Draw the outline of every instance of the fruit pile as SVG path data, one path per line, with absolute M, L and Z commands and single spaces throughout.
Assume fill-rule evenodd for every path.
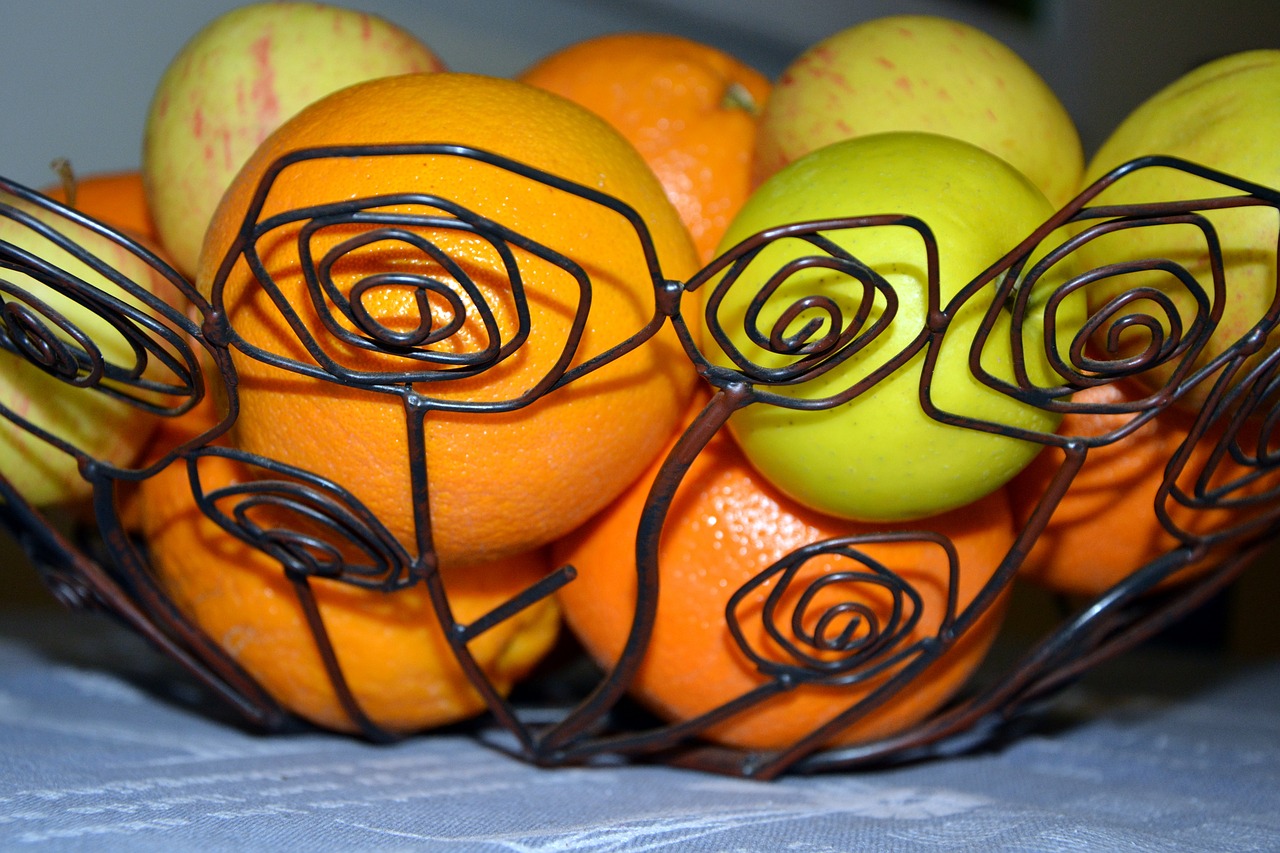
M 1068 112 L 1028 64 L 988 34 L 956 21 L 907 14 L 864 21 L 811 46 L 775 82 L 712 46 L 664 33 L 619 33 L 572 43 L 509 80 L 446 69 L 430 48 L 389 22 L 333 5 L 248 3 L 197 32 L 157 82 L 135 173 L 64 177 L 41 193 L 0 184 L 0 265 L 4 286 L 0 453 L 6 521 L 21 531 L 49 507 L 78 507 L 106 541 L 105 572 L 55 533 L 41 533 L 40 555 L 139 624 L 224 694 L 326 727 L 382 739 L 492 714 L 544 763 L 705 743 L 775 756 L 751 772 L 775 772 L 817 751 L 902 744 L 917 725 L 937 734 L 998 635 L 1014 584 L 1036 583 L 1065 595 L 1127 604 L 1189 585 L 1274 533 L 1276 477 L 1270 449 L 1280 157 L 1274 146 L 1280 51 L 1260 50 L 1212 61 L 1151 96 L 1088 161 Z M 600 668 L 591 695 L 551 724 L 526 722 L 511 692 L 569 655 Z M 608 726 L 624 698 L 654 716 L 637 731 Z

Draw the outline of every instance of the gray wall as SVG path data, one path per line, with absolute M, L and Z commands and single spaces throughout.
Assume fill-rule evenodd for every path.
M 1087 148 L 1092 149 L 1127 110 L 1192 64 L 1221 53 L 1256 46 L 1280 47 L 1280 0 L 1039 0 L 1031 20 L 1001 12 L 979 0 L 592 0 L 340 0 L 384 16 L 417 33 L 456 70 L 510 75 L 557 46 L 594 34 L 621 29 L 658 29 L 685 34 L 729 49 L 772 77 L 806 45 L 851 23 L 892 12 L 931 12 L 969 20 L 1006 41 L 1032 63 L 1059 93 L 1079 125 Z M 51 158 L 67 155 L 81 172 L 134 167 L 138 164 L 141 127 L 152 86 L 182 43 L 204 23 L 244 0 L 110 0 L 0 0 L 0 174 L 31 185 L 47 183 Z

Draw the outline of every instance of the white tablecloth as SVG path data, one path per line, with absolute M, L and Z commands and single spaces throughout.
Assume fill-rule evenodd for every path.
M 750 781 L 659 767 L 537 769 L 462 735 L 432 735 L 385 747 L 327 734 L 256 735 L 198 707 L 193 688 L 132 635 L 97 616 L 57 612 L 0 617 L 0 849 L 7 851 L 455 851 L 897 851 L 1211 851 L 1280 850 L 1280 662 L 1216 669 L 1197 665 L 1192 674 L 1140 655 L 1110 665 L 1061 698 L 1055 712 L 1009 743 L 961 757 L 878 771 Z

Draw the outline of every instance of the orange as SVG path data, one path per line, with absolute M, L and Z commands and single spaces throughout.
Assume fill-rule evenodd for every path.
M 140 172 L 134 170 L 94 173 L 81 177 L 74 175 L 66 161 L 55 161 L 55 165 L 62 173 L 63 181 L 40 189 L 42 193 L 79 211 L 136 237 L 146 238 L 153 245 L 156 238 L 145 196 Z M 75 198 L 69 202 L 71 194 Z
M 407 456 L 414 443 L 405 396 L 410 390 L 437 405 L 514 404 L 554 370 L 581 312 L 586 310 L 582 338 L 570 361 L 574 367 L 623 345 L 655 316 L 655 286 L 636 228 L 623 216 L 602 204 L 475 160 L 444 153 L 319 159 L 292 166 L 278 177 L 257 219 L 306 206 L 393 193 L 422 193 L 449 199 L 563 255 L 571 262 L 558 263 L 506 242 L 528 298 L 528 337 L 522 342 L 510 271 L 492 243 L 463 229 L 428 224 L 406 225 L 399 236 L 343 248 L 329 273 L 334 290 L 368 314 L 310 300 L 297 244 L 300 224 L 284 224 L 256 243 L 260 259 L 316 346 L 357 378 L 358 388 L 273 367 L 235 349 L 241 407 L 233 438 L 239 447 L 319 473 L 352 491 L 408 548 L 416 546 L 417 508 Z M 525 407 L 495 412 L 428 410 L 424 438 L 434 548 L 445 564 L 489 561 L 544 545 L 585 521 L 626 487 L 658 453 L 691 395 L 696 375 L 668 324 L 654 338 Z M 310 105 L 272 134 L 256 151 L 224 196 L 206 238 L 196 284 L 212 295 L 223 262 L 266 167 L 284 153 L 320 144 L 457 143 L 496 152 L 623 200 L 646 222 L 664 278 L 688 277 L 698 264 L 689 235 L 653 174 L 631 144 L 599 118 L 570 101 L 518 82 L 471 74 L 445 72 L 384 78 L 346 88 Z M 248 344 L 315 370 L 317 362 L 241 257 L 230 269 L 214 302 L 224 304 L 231 326 Z M 452 334 L 386 352 L 365 346 L 377 333 L 417 329 L 427 323 Z M 321 228 L 308 243 L 316 262 L 346 239 L 369 234 L 372 226 L 339 222 Z M 454 366 L 444 359 L 480 359 L 491 340 L 519 347 L 498 363 Z M 405 202 L 379 209 L 440 216 L 435 204 Z M 494 336 L 481 324 L 476 299 L 493 311 Z M 573 272 L 574 263 L 591 279 L 589 305 Z M 356 341 L 348 342 L 326 327 L 323 312 Z M 453 270 L 422 246 L 429 243 L 459 266 Z M 458 278 L 471 280 L 475 291 L 464 292 Z M 412 378 L 404 371 L 440 370 Z
M 875 532 L 937 531 L 953 541 L 958 555 L 957 603 L 962 611 L 986 584 L 1016 537 L 1007 497 L 1000 491 L 959 510 L 909 525 L 871 525 L 823 516 L 786 498 L 753 470 L 723 429 L 692 463 L 670 507 L 659 546 L 656 617 L 643 660 L 630 689 L 639 700 L 667 721 L 687 721 L 762 687 L 770 680 L 734 640 L 724 616 L 736 591 L 752 585 L 735 611 L 747 648 L 770 663 L 799 664 L 766 630 L 767 622 L 805 653 L 827 662 L 882 663 L 912 643 L 937 635 L 944 620 L 949 575 L 947 554 L 937 542 L 914 537 L 899 542 L 875 541 Z M 567 625 L 596 661 L 608 669 L 618 660 L 636 603 L 635 543 L 642 510 L 657 464 L 605 512 L 555 546 L 556 560 L 576 566 L 579 576 L 560 591 Z M 731 746 L 770 749 L 790 745 L 866 697 L 905 663 L 892 663 L 885 672 L 845 686 L 803 682 L 700 732 L 708 739 Z M 885 704 L 855 720 L 831 742 L 862 742 L 901 731 L 939 707 L 961 687 L 985 654 L 1003 618 L 1004 594 L 953 646 Z M 827 553 L 806 560 L 782 587 L 778 609 L 771 620 L 764 617 L 766 601 L 782 576 L 774 572 L 757 585 L 752 580 L 793 550 L 829 537 L 867 536 L 853 545 L 860 557 Z M 839 577 L 838 572 L 872 572 L 877 561 L 916 589 L 921 599 L 917 608 L 907 596 L 897 596 L 902 621 L 894 622 L 891 584 Z M 848 630 L 853 637 L 849 651 L 821 650 L 816 641 L 797 640 L 792 621 L 796 612 L 805 632 L 831 639 Z M 872 634 L 888 643 L 859 662 L 857 649 L 875 646 Z M 810 602 L 801 600 L 807 590 L 816 593 Z
M 219 404 L 215 394 L 210 393 L 189 411 L 176 417 L 159 418 L 141 452 L 137 465 L 140 468 L 157 464 L 164 456 L 185 444 L 200 440 L 226 417 L 226 410 Z M 141 532 L 142 518 L 145 510 L 142 502 L 145 498 L 141 485 L 145 480 L 118 480 L 115 486 L 115 511 L 122 529 L 131 532 Z M 158 492 L 151 490 L 148 495 L 153 496 Z M 220 440 L 215 443 L 226 444 Z
M 195 500 L 183 460 L 141 483 L 138 501 L 143 532 L 157 579 L 172 602 L 285 708 L 317 725 L 344 732 L 359 728 L 340 703 L 309 628 L 296 591 L 277 561 L 226 532 L 200 510 Z M 362 712 L 377 726 L 394 733 L 406 733 L 469 718 L 485 707 L 451 651 L 422 583 L 392 593 L 366 589 L 332 580 L 312 579 L 310 583 L 343 674 Z M 549 651 L 559 630 L 559 610 L 554 598 L 546 598 L 482 633 L 467 648 L 498 691 L 504 694 Z M 456 619 L 465 624 L 485 614 L 545 574 L 549 567 L 545 550 L 508 558 L 497 564 L 441 572 Z M 205 493 L 250 481 L 249 473 L 241 463 L 222 457 L 203 457 L 197 465 Z M 267 528 L 311 532 L 278 508 L 258 507 L 249 518 Z
M 1114 442 L 1089 449 L 1085 460 L 1020 569 L 1022 577 L 1061 593 L 1092 596 L 1103 592 L 1143 566 L 1181 544 L 1162 524 L 1155 510 L 1166 470 L 1193 427 L 1193 415 L 1170 408 Z M 1198 476 L 1210 468 L 1209 488 L 1219 488 L 1247 476 L 1251 469 L 1225 456 L 1216 464 L 1211 458 L 1221 433 L 1212 431 L 1194 445 L 1174 482 L 1187 495 L 1194 495 Z M 1049 446 L 1007 486 L 1018 518 L 1024 524 L 1066 459 L 1062 450 Z M 1198 508 L 1183 505 L 1171 496 L 1163 503 L 1173 524 L 1190 535 L 1209 535 L 1243 519 L 1247 510 Z M 1122 429 L 1135 415 L 1122 412 L 1111 414 L 1068 413 L 1063 419 L 1058 434 L 1094 439 Z M 1145 398 L 1145 390 L 1128 381 L 1091 387 L 1073 395 L 1074 403 L 1132 404 Z M 1161 586 L 1187 580 L 1212 567 L 1224 556 L 1220 549 L 1171 575 Z M 1261 488 L 1265 483 L 1242 486 L 1244 495 Z
M 602 116 L 634 144 L 658 176 L 691 233 L 704 263 L 712 259 L 722 234 L 750 191 L 750 173 L 758 117 L 772 87 L 767 77 L 734 56 L 712 46 L 673 34 L 622 32 L 582 40 L 544 57 L 519 75 L 519 79 L 571 99 Z

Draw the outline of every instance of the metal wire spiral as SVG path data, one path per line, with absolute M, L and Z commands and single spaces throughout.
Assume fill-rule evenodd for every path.
M 149 478 L 175 461 L 184 464 L 197 505 L 222 530 L 275 561 L 300 601 L 337 696 L 366 738 L 392 738 L 366 715 L 348 685 L 311 584 L 321 579 L 388 594 L 425 584 L 452 649 L 485 701 L 500 745 L 527 760 L 547 765 L 626 759 L 668 762 L 757 778 L 849 768 L 957 750 L 988 736 L 1104 659 L 1137 644 L 1231 582 L 1276 533 L 1280 354 L 1264 350 L 1280 312 L 1276 304 L 1233 346 L 1207 363 L 1201 356 L 1222 315 L 1228 288 L 1220 242 L 1206 211 L 1249 206 L 1280 209 L 1280 192 L 1182 161 L 1151 156 L 1118 168 L 1083 193 L 946 301 L 938 284 L 938 247 L 927 223 L 907 215 L 869 215 L 783 226 L 745 239 L 684 282 L 665 278 L 643 219 L 619 200 L 488 152 L 454 144 L 312 148 L 282 157 L 264 176 L 207 298 L 155 254 L 128 237 L 15 183 L 0 179 L 0 216 L 85 264 L 130 295 L 117 299 L 30 250 L 0 240 L 0 349 L 83 393 L 109 395 L 162 420 L 176 420 L 212 395 L 221 405 L 216 426 L 175 440 L 135 467 L 111 466 L 12 408 L 0 407 L 8 422 L 76 460 L 93 493 L 94 545 L 64 535 L 5 478 L 0 478 L 0 517 L 64 604 L 110 611 L 146 637 L 254 725 L 271 730 L 297 722 L 168 599 L 154 581 L 146 548 L 121 525 L 116 486 Z M 621 658 L 595 685 L 549 718 L 502 697 L 469 654 L 472 640 L 576 579 L 567 565 L 469 624 L 457 622 L 438 574 L 427 502 L 414 507 L 418 535 L 411 548 L 343 485 L 284 462 L 238 450 L 221 439 L 237 420 L 239 379 L 232 352 L 300 377 L 400 398 L 405 414 L 408 470 L 418 496 L 431 490 L 423 427 L 432 412 L 491 414 L 521 409 L 640 347 L 666 326 L 673 328 L 711 397 L 664 461 L 645 507 L 636 541 L 637 603 Z M 817 411 L 849 404 L 914 359 L 922 363 L 921 406 L 936 421 L 1060 448 L 1067 458 L 987 585 L 963 606 L 956 597 L 958 557 L 949 539 L 927 530 L 853 536 L 810 543 L 789 553 L 734 591 L 723 617 L 728 635 L 764 679 L 761 687 L 694 720 L 636 725 L 621 712 L 656 619 L 657 550 L 667 510 L 692 461 L 737 411 L 753 405 Z M 1168 471 L 1152 512 L 1180 544 L 1063 620 L 1004 672 L 906 731 L 853 747 L 829 748 L 830 737 L 905 689 L 996 605 L 1091 449 L 1119 441 L 1194 389 L 1209 397 Z M 593 282 L 566 246 L 545 246 L 451 198 L 408 192 L 350 199 L 264 216 L 272 186 L 291 168 L 311 161 L 410 155 L 468 158 L 600 206 L 627 223 L 647 264 L 655 302 L 648 322 L 600 354 L 579 358 L 591 311 Z M 982 316 L 968 354 L 968 370 L 983 386 L 1022 405 L 1059 413 L 1132 414 L 1123 427 L 1095 437 L 1041 431 L 947 410 L 934 399 L 932 377 L 952 323 L 965 310 Z M 838 374 L 884 339 L 900 314 L 899 296 L 884 275 L 840 246 L 839 233 L 873 228 L 910 228 L 927 256 L 925 321 L 891 352 L 881 353 L 834 392 L 803 394 L 804 383 Z M 868 685 L 874 689 L 830 722 L 784 749 L 752 752 L 708 745 L 698 737 L 707 728 L 803 684 Z M 573 316 L 544 371 L 516 393 L 491 399 L 449 393 L 450 382 L 478 377 L 513 358 L 534 334 L 520 255 L 556 265 L 578 288 Z M 1180 264 L 1163 258 L 1077 272 L 1035 306 L 1039 284 L 1084 244 L 1125 229 L 1174 226 L 1197 228 L 1209 252 L 1209 288 Z M 229 316 L 223 284 L 234 265 L 246 263 L 300 349 L 274 352 L 244 338 Z M 921 639 L 921 594 L 910 581 L 874 559 L 874 544 L 903 539 L 939 551 L 949 569 L 945 612 Z M 1093 205 L 1100 192 L 1134 172 L 1153 168 L 1179 169 L 1220 184 L 1223 197 L 1122 206 Z M 1196 309 L 1188 321 L 1164 290 L 1131 287 L 1093 311 L 1063 351 L 1056 335 L 1065 303 L 1098 282 L 1154 269 L 1180 284 Z M 77 228 L 105 238 L 151 267 L 193 307 L 181 313 L 67 235 Z M 463 234 L 483 244 L 506 274 L 509 305 L 496 307 L 445 246 L 426 233 Z M 345 286 L 334 271 L 373 244 L 428 259 L 448 280 L 402 269 L 368 274 Z M 742 318 L 743 339 L 724 312 L 727 296 L 780 240 L 805 244 L 803 255 L 765 273 Z M 291 232 L 302 261 L 306 316 L 276 283 L 260 247 Z M 93 337 L 42 297 L 42 288 L 88 308 L 128 343 L 128 361 L 108 357 Z M 1157 371 L 1165 378 L 1141 400 L 1123 404 L 1080 403 L 1071 392 Z M 367 300 L 387 286 L 411 290 L 419 323 L 389 328 L 369 310 Z M 820 294 L 783 297 L 785 283 L 809 269 L 839 274 L 848 285 L 846 305 Z M 1198 512 L 1231 508 L 1234 523 L 1209 534 L 1191 530 L 1174 506 Z M 1226 554 L 1218 568 L 1166 592 L 1160 582 L 1209 553 Z M 253 476 L 231 485 L 206 482 L 205 466 L 217 456 L 247 467 Z M 1188 483 L 1180 476 L 1196 443 L 1218 441 L 1207 468 Z M 983 358 L 1001 335 L 1014 355 L 1012 372 L 997 376 Z M 1046 385 L 1026 369 L 1031 346 L 1058 378 Z M 801 569 L 820 557 L 842 568 L 813 579 Z M 1224 484 L 1212 476 L 1227 460 L 1249 471 Z M 685 316 L 685 299 L 697 292 L 705 317 Z M 871 591 L 891 601 L 887 617 L 867 604 Z M 316 258 L 316 236 L 346 234 Z M 467 324 L 484 333 L 454 347 Z M 1039 340 L 1027 334 L 1035 315 L 1046 330 Z M 509 309 L 517 321 L 508 329 L 496 317 Z M 761 626 L 767 649 L 745 626 Z M 691 329 L 704 318 L 709 342 Z M 760 611 L 742 606 L 763 594 Z

